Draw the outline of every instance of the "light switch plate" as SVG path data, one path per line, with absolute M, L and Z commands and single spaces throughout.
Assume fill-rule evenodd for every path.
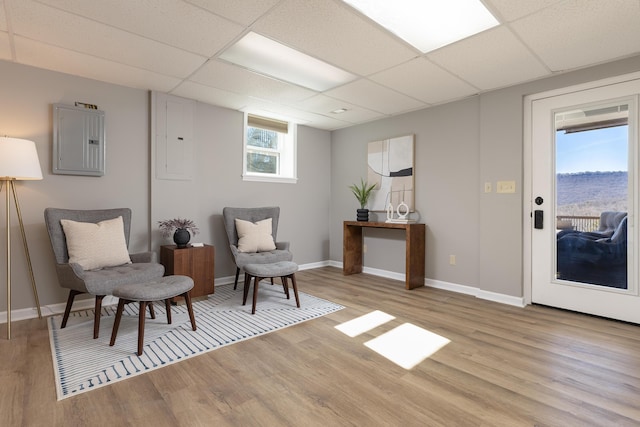
M 516 191 L 516 185 L 515 181 L 498 181 L 497 184 L 497 193 L 515 193 Z

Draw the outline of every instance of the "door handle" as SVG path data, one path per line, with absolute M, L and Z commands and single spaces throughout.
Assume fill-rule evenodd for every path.
M 537 229 L 543 229 L 543 211 L 541 210 L 535 210 L 534 213 L 534 228 Z

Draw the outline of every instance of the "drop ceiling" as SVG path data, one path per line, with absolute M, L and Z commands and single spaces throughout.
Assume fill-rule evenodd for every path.
M 449 102 L 484 92 L 638 54 L 640 50 L 640 0 L 482 0 L 501 25 L 426 54 L 422 53 L 339 0 L 0 0 L 0 59 L 130 87 L 164 92 L 223 107 L 286 119 L 320 129 L 332 130 Z M 276 41 L 355 75 L 355 80 L 325 91 L 316 91 L 258 74 L 220 59 L 223 52 L 251 31 Z M 347 109 L 343 114 L 331 113 L 339 109 Z

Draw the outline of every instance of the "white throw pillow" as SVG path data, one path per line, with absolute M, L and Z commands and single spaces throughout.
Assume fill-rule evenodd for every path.
M 123 218 L 120 216 L 116 218 L 95 223 L 78 222 L 69 220 L 61 220 L 66 239 L 70 263 L 76 263 L 86 270 L 90 270 L 126 264 L 131 263 L 125 240 Z
M 236 230 L 239 238 L 238 245 L 239 252 L 250 253 L 265 251 L 270 251 L 276 249 L 276 247 L 272 235 L 272 219 L 270 218 L 254 223 L 239 219 L 235 219 Z

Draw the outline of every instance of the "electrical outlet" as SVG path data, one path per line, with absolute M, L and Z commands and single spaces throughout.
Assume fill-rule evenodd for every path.
M 367 246 L 365 243 L 363 246 L 363 253 L 367 253 Z
M 485 182 L 484 187 L 484 192 L 487 193 L 491 193 L 492 191 L 492 186 L 491 182 Z
M 454 255 L 450 255 L 449 257 L 449 261 L 450 265 L 456 265 L 456 256 Z

